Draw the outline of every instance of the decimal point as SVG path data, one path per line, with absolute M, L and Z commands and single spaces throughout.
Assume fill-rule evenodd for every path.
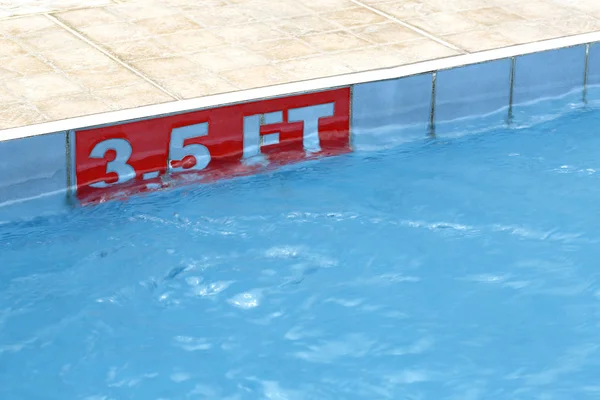
M 159 177 L 160 173 L 160 171 L 154 171 L 152 172 L 148 172 L 143 174 L 143 180 L 147 180 L 152 179 Z

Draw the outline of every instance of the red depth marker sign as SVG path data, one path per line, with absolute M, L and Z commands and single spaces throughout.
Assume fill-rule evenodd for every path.
M 77 194 L 82 203 L 92 203 L 167 186 L 169 181 L 196 180 L 201 182 L 240 175 L 250 174 L 267 165 L 279 165 L 314 157 L 340 154 L 350 151 L 350 88 L 345 88 L 321 92 L 234 105 L 94 129 L 76 131 L 74 145 Z

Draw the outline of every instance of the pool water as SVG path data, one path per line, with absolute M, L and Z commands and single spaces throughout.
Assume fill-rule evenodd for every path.
M 600 395 L 600 111 L 581 110 L 528 128 L 507 128 L 450 139 L 428 139 L 390 149 L 361 152 L 294 165 L 268 174 L 165 192 L 74 210 L 69 214 L 0 226 L 0 398 L 25 400 L 194 399 L 458 399 L 599 399 Z

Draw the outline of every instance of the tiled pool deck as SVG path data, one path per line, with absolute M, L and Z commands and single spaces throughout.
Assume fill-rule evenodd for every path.
M 600 31 L 600 0 L 209 0 L 0 0 L 0 130 L 75 117 L 240 90 L 389 67 L 595 31 Z

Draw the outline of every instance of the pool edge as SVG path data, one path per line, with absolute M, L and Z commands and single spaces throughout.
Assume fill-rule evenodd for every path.
M 172 184 L 170 173 L 189 169 L 182 162 L 190 157 L 203 167 L 193 167 L 196 173 L 221 178 L 237 176 L 240 172 L 218 160 L 233 155 L 237 164 L 249 174 L 257 173 L 255 166 L 247 164 L 247 150 L 263 158 L 261 148 L 265 147 L 268 164 L 281 165 L 287 154 L 279 143 L 280 130 L 296 130 L 295 141 L 304 147 L 304 158 L 392 146 L 426 137 L 449 138 L 466 132 L 462 121 L 480 118 L 486 126 L 516 126 L 534 114 L 549 112 L 536 103 L 548 99 L 559 105 L 588 104 L 589 88 L 600 85 L 600 31 L 476 53 L 466 54 L 395 67 L 234 92 L 26 126 L 0 131 L 0 205 L 30 202 L 47 193 L 55 193 L 57 198 L 48 212 L 63 211 L 81 203 L 81 188 L 103 187 L 108 194 L 98 197 L 103 201 L 129 193 L 167 187 Z M 124 152 L 130 154 L 117 163 L 128 171 L 110 169 L 112 157 Z M 347 137 L 331 142 L 332 134 L 343 132 Z M 127 187 L 135 181 L 141 181 L 143 189 Z M 317 154 L 308 139 L 311 135 L 317 142 Z M 319 147 L 319 140 L 325 140 L 325 148 Z M 86 172 L 95 169 L 92 177 Z M 187 136 L 176 139 L 182 133 Z
M 589 44 L 600 41 L 600 31 L 552 39 L 473 53 L 463 54 L 394 67 L 340 75 L 237 91 L 139 107 L 130 109 L 108 112 L 0 130 L 0 142 L 28 137 L 80 129 L 97 127 L 150 118 L 154 118 L 193 111 L 248 102 L 350 86 L 363 83 L 375 82 L 406 77 L 508 58 L 585 44 Z

